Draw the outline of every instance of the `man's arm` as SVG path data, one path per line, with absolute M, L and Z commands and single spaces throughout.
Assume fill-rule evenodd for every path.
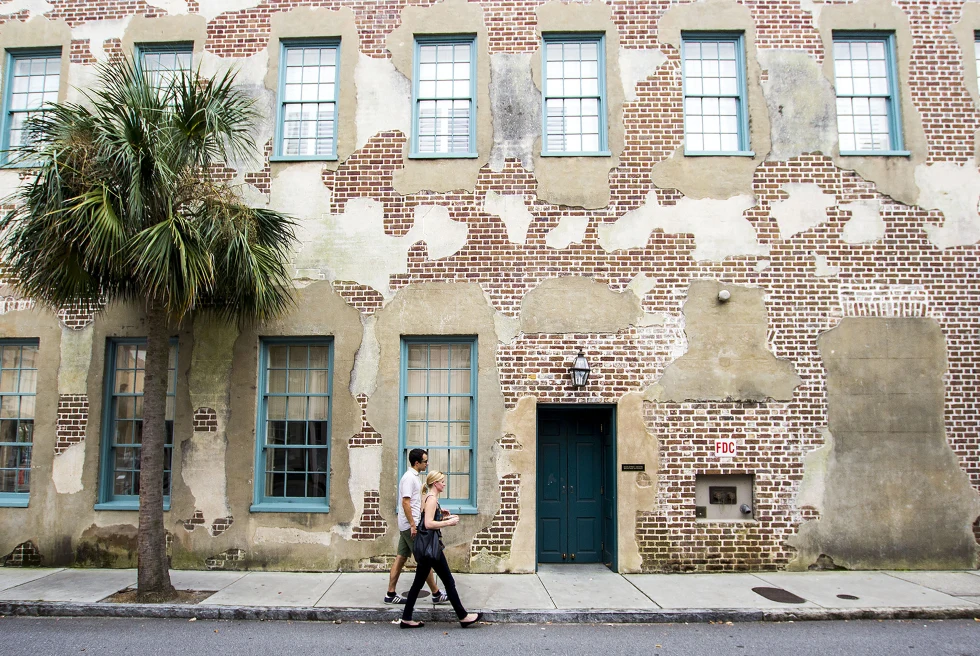
M 405 517 L 409 519 L 411 534 L 414 538 L 417 532 L 417 526 L 414 519 L 411 508 L 411 497 L 402 497 L 401 502 Z

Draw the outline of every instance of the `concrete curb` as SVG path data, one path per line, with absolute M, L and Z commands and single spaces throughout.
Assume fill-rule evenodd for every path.
M 980 617 L 980 606 L 966 607 L 920 607 L 898 608 L 820 609 L 808 608 L 786 609 L 696 609 L 622 610 L 592 609 L 551 610 L 484 610 L 484 620 L 496 623 L 673 623 L 826 621 L 831 620 L 894 620 L 907 619 L 930 620 L 970 619 Z M 401 616 L 398 608 L 330 608 L 296 607 L 220 606 L 175 604 L 126 604 L 106 603 L 26 602 L 0 602 L 0 616 L 65 617 L 192 618 L 212 620 L 244 620 L 354 622 L 392 622 Z M 415 619 L 436 622 L 455 622 L 456 618 L 452 611 L 421 608 L 415 612 Z

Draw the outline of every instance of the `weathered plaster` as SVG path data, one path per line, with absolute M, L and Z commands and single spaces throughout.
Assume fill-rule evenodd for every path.
M 617 167 L 624 147 L 623 100 L 624 96 L 618 55 L 620 50 L 618 29 L 611 16 L 611 7 L 597 0 L 586 3 L 570 4 L 552 0 L 546 4 L 536 7 L 537 23 L 536 30 L 540 42 L 542 34 L 556 32 L 579 32 L 604 33 L 605 39 L 607 137 L 610 156 L 588 157 L 571 155 L 567 156 L 544 157 L 540 155 L 540 140 L 534 152 L 534 172 L 538 183 L 537 196 L 543 201 L 559 205 L 598 209 L 608 206 L 610 197 L 609 172 Z M 541 53 L 540 49 L 531 55 L 532 77 L 540 100 L 543 87 Z
M 59 101 L 65 101 L 69 88 L 69 72 L 72 32 L 67 22 L 61 19 L 53 20 L 37 15 L 26 22 L 10 21 L 0 25 L 0 53 L 13 49 L 23 48 L 60 47 L 62 52 L 58 97 Z M 6 80 L 6 70 L 7 60 L 5 56 L 0 64 L 5 69 L 1 72 Z
M 492 190 L 488 190 L 485 196 L 483 211 L 488 214 L 499 217 L 507 227 L 508 239 L 511 243 L 522 245 L 526 244 L 527 232 L 534 217 L 528 209 L 523 195 L 501 195 Z
M 708 0 L 710 1 L 675 5 L 663 14 L 658 24 L 658 41 L 680 51 L 682 30 L 719 31 L 744 30 L 747 105 L 749 113 L 749 148 L 754 152 L 753 156 L 686 157 L 683 144 L 668 158 L 656 164 L 652 171 L 652 179 L 657 187 L 679 189 L 686 197 L 724 199 L 739 195 L 751 195 L 755 170 L 766 158 L 770 150 L 770 123 L 768 109 L 761 85 L 761 73 L 755 45 L 755 25 L 750 8 L 733 0 Z
M 131 53 L 137 45 L 146 43 L 175 42 L 193 42 L 194 59 L 198 61 L 203 51 L 207 37 L 207 22 L 204 17 L 196 14 L 188 15 L 147 17 L 140 15 L 133 15 L 129 21 L 122 36 L 122 48 L 124 53 Z
M 383 204 L 379 201 L 367 198 L 355 198 L 348 201 L 342 214 L 327 214 L 319 219 L 313 218 L 299 222 L 297 233 L 300 245 L 294 264 L 297 270 L 310 276 L 322 274 L 325 279 L 353 281 L 370 286 L 387 298 L 391 296 L 389 281 L 390 275 L 407 273 L 408 250 L 419 241 L 426 241 L 429 258 L 433 260 L 447 257 L 459 251 L 466 243 L 468 228 L 466 223 L 451 220 L 447 207 L 427 205 L 415 207 L 415 222 L 407 234 L 399 238 L 385 233 Z
M 502 170 L 506 159 L 517 159 L 525 169 L 532 170 L 534 166 L 534 145 L 541 135 L 541 93 L 534 85 L 531 72 L 532 54 L 497 53 L 491 56 L 490 102 L 493 119 L 493 144 L 489 161 L 491 170 L 498 172 Z
M 493 451 L 493 445 L 501 430 L 504 406 L 496 360 L 498 344 L 494 319 L 495 313 L 478 284 L 464 283 L 412 284 L 404 288 L 378 313 L 376 332 L 381 348 L 377 390 L 368 402 L 366 417 L 369 423 L 384 437 L 381 482 L 382 497 L 381 512 L 390 530 L 384 539 L 394 540 L 397 527 L 393 503 L 388 502 L 397 485 L 398 468 L 399 394 L 401 339 L 403 335 L 468 335 L 477 337 L 478 351 L 477 365 L 478 425 L 479 433 L 476 437 L 477 515 L 463 515 L 459 526 L 443 534 L 447 549 L 447 557 L 454 568 L 469 569 L 469 544 L 476 533 L 486 526 L 498 511 L 500 502 Z
M 840 267 L 830 265 L 826 256 L 818 254 L 814 256 L 814 276 L 819 277 L 833 277 L 839 274 L 840 270 Z
M 411 116 L 412 112 L 411 100 L 412 92 L 410 79 L 397 70 L 389 58 L 374 58 L 359 52 L 355 73 L 357 99 L 356 126 L 356 148 L 360 149 L 376 134 L 387 131 L 400 131 L 407 136 L 412 132 Z
M 46 0 L 9 0 L 11 1 L 0 4 L 0 15 L 12 15 L 26 10 L 31 17 L 41 15 L 53 10 L 56 7 Z
M 688 340 L 688 352 L 667 367 L 661 379 L 648 392 L 648 399 L 662 401 L 765 401 L 769 398 L 782 401 L 792 400 L 795 388 L 802 383 L 791 361 L 777 359 L 767 348 L 767 313 L 762 289 L 726 284 L 711 280 L 692 281 L 683 310 L 686 323 L 685 329 Z M 722 303 L 717 296 L 722 289 L 730 292 L 730 300 Z
M 931 243 L 941 249 L 975 244 L 980 238 L 980 214 L 977 209 L 980 202 L 980 171 L 974 163 L 968 163 L 960 166 L 953 162 L 939 162 L 929 165 L 919 165 L 915 171 L 915 180 L 920 191 L 917 203 L 921 208 L 940 210 L 945 219 L 941 226 L 926 224 L 924 228 Z
M 225 467 L 227 448 L 225 428 L 226 422 L 219 420 L 219 432 L 193 432 L 190 437 L 181 442 L 179 454 L 181 461 L 180 474 L 183 482 L 193 499 L 191 506 L 202 513 L 207 524 L 211 524 L 217 518 L 233 515 L 228 500 L 228 491 Z M 222 390 L 227 390 L 227 378 L 221 385 Z
M 104 49 L 105 42 L 110 39 L 117 39 L 121 40 L 133 16 L 129 15 L 121 18 L 89 21 L 72 27 L 72 39 L 89 41 L 89 48 L 93 56 L 98 60 L 105 60 L 107 55 Z M 82 68 L 89 68 L 83 64 Z
M 51 480 L 57 494 L 75 494 L 83 490 L 82 479 L 85 460 L 85 444 L 79 442 L 71 445 L 60 454 L 55 455 L 52 462 Z
M 950 28 L 961 50 L 963 61 L 964 83 L 976 106 L 980 109 L 980 88 L 978 88 L 978 75 L 975 51 L 976 32 L 980 27 L 980 3 L 975 2 L 964 2 L 962 6 L 961 20 Z M 975 162 L 980 165 L 980 129 L 974 135 Z
M 223 13 L 238 11 L 259 6 L 263 0 L 197 0 L 198 8 L 199 13 L 204 16 L 209 22 Z
M 851 244 L 876 242 L 884 237 L 886 227 L 881 214 L 881 202 L 875 198 L 874 200 L 863 200 L 840 204 L 838 209 L 850 212 L 852 217 L 844 226 L 841 235 L 842 240 Z
M 908 205 L 914 204 L 919 193 L 915 179 L 915 168 L 926 160 L 928 147 L 921 119 L 912 98 L 909 69 L 913 43 L 909 28 L 908 17 L 900 7 L 888 0 L 859 0 L 853 3 L 824 6 L 819 16 L 818 28 L 823 42 L 825 55 L 823 65 L 824 78 L 834 84 L 833 30 L 861 30 L 894 31 L 896 42 L 898 100 L 901 112 L 904 149 L 911 152 L 911 156 L 839 156 L 839 147 L 834 149 L 833 160 L 839 168 L 856 171 L 863 179 L 874 182 L 880 192 Z
M 546 246 L 553 249 L 562 250 L 574 243 L 580 244 L 584 242 L 589 220 L 589 216 L 579 216 L 565 215 L 560 218 L 557 226 L 547 233 L 545 240 Z
M 720 261 L 730 256 L 747 255 L 766 255 L 769 251 L 768 246 L 759 243 L 754 227 L 742 214 L 756 204 L 755 198 L 749 195 L 735 196 L 725 200 L 681 198 L 675 205 L 660 206 L 656 189 L 652 189 L 647 195 L 645 204 L 634 210 L 627 212 L 613 223 L 600 224 L 597 229 L 600 246 L 607 252 L 625 249 L 645 247 L 653 230 L 660 228 L 667 233 L 692 233 L 697 246 L 691 255 L 697 261 Z
M 637 100 L 636 85 L 643 81 L 655 74 L 657 69 L 668 59 L 662 51 L 655 49 L 627 49 L 621 47 L 619 51 L 619 61 L 625 102 L 633 102 Z
M 619 401 L 616 408 L 617 504 L 617 524 L 618 565 L 620 573 L 641 572 L 642 560 L 636 534 L 637 530 L 636 519 L 639 513 L 651 510 L 656 504 L 658 485 L 650 483 L 649 476 L 646 472 L 623 472 L 622 463 L 643 463 L 652 475 L 659 471 L 659 444 L 656 436 L 647 431 L 644 419 L 643 404 L 643 394 L 631 393 L 623 396 Z
M 229 401 L 227 384 L 231 376 L 234 363 L 234 345 L 239 335 L 239 330 L 235 324 L 210 316 L 198 315 L 193 322 L 193 345 L 190 352 L 191 365 L 189 385 L 190 400 L 193 408 L 209 407 L 215 410 L 220 417 L 226 413 Z
M 334 527 L 344 529 L 344 536 L 348 538 L 352 531 L 353 525 L 357 523 L 364 513 L 364 492 L 380 489 L 380 484 L 382 464 L 382 447 L 377 446 L 369 447 L 347 448 L 350 462 L 350 476 L 348 482 L 349 493 L 354 505 L 353 524 L 340 527 Z
M 811 508 L 821 513 L 824 511 L 824 504 L 827 476 L 834 453 L 834 445 L 833 434 L 825 428 L 820 431 L 824 442 L 822 446 L 808 452 L 804 457 L 804 467 L 803 476 L 795 504 L 798 509 Z
M 331 189 L 325 186 L 322 178 L 323 162 L 293 162 L 286 166 L 278 167 L 273 176 L 271 183 L 271 208 L 289 215 L 297 220 L 322 220 L 332 212 L 332 196 Z
M 380 345 L 376 337 L 375 328 L 377 319 L 375 315 L 361 315 L 361 320 L 363 331 L 361 343 L 356 354 L 355 361 L 351 376 L 350 390 L 352 395 L 356 396 L 360 394 L 371 396 L 377 387 L 377 375 L 380 353 Z
M 771 149 L 766 160 L 773 161 L 786 161 L 801 154 L 818 152 L 829 156 L 834 152 L 838 138 L 836 119 L 836 94 L 830 81 L 825 77 L 817 61 L 804 51 L 771 49 L 758 51 L 759 64 L 766 72 L 767 78 L 762 84 L 771 124 Z
M 777 221 L 781 239 L 788 239 L 826 221 L 827 217 L 827 208 L 832 207 L 836 204 L 836 196 L 825 193 L 816 183 L 785 183 L 780 190 L 789 195 L 789 199 L 772 202 L 770 210 L 771 216 Z
M 827 373 L 828 421 L 833 440 L 806 460 L 805 484 L 796 503 L 820 509 L 820 518 L 804 523 L 788 543 L 799 551 L 790 569 L 805 569 L 823 554 L 847 569 L 974 569 L 978 563 L 978 548 L 970 526 L 980 512 L 980 498 L 947 441 L 944 426 L 944 374 L 947 365 L 944 335 L 936 320 L 920 318 L 844 318 L 839 326 L 819 336 L 818 345 Z
M 78 395 L 87 393 L 87 383 L 93 345 L 94 331 L 90 325 L 81 330 L 73 330 L 62 326 L 60 348 L 60 360 L 58 370 L 58 394 Z
M 323 38 L 340 38 L 339 56 L 338 111 L 336 129 L 335 127 L 337 159 L 317 162 L 324 168 L 334 170 L 353 153 L 356 147 L 356 127 L 357 97 L 355 79 L 355 71 L 359 58 L 359 36 L 353 10 L 346 7 L 335 10 L 312 7 L 300 7 L 287 11 L 273 13 L 271 17 L 268 57 L 268 68 L 265 78 L 266 89 L 278 94 L 280 70 L 280 41 L 284 39 Z M 274 163 L 272 167 L 274 177 L 281 168 L 290 168 L 294 163 Z
M 546 279 L 526 294 L 522 300 L 520 317 L 522 333 L 614 333 L 636 324 L 643 315 L 638 297 L 630 291 L 614 292 L 607 285 L 586 277 L 568 276 Z M 575 311 L 569 313 L 569 305 L 574 299 Z
M 474 190 L 480 169 L 488 162 L 492 144 L 492 122 L 489 91 L 490 71 L 487 30 L 482 5 L 464 0 L 446 0 L 428 7 L 407 6 L 402 10 L 401 25 L 389 34 L 386 42 L 394 67 L 409 79 L 413 79 L 414 39 L 416 35 L 436 34 L 476 34 L 476 158 L 410 158 L 411 146 L 411 132 L 406 133 L 403 168 L 394 170 L 393 185 L 397 193 L 405 195 L 425 190 L 443 192 L 461 189 Z

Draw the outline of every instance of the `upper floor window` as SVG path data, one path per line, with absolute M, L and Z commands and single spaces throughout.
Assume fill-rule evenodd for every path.
M 977 77 L 978 89 L 980 89 L 980 30 L 975 33 L 975 54 Z
M 278 134 L 275 143 L 274 156 L 279 159 L 308 160 L 324 160 L 335 159 L 337 155 L 337 135 L 340 44 L 338 40 L 322 41 L 282 41 L 281 46 L 279 76 Z
M 34 429 L 38 340 L 0 340 L 0 506 L 27 506 L 30 488 L 33 437 Z
M 57 102 L 60 87 L 61 53 L 59 49 L 18 50 L 7 52 L 4 99 L 2 148 L 4 164 L 12 160 L 9 151 L 24 145 L 27 137 L 26 123 L 31 116 L 42 110 L 45 104 Z
M 329 508 L 329 467 L 332 375 L 332 344 L 330 339 L 275 338 L 263 340 L 260 358 L 260 387 L 256 453 L 256 469 L 253 511 L 281 511 L 326 512 Z
M 834 32 L 833 47 L 840 155 L 903 154 L 900 113 L 896 87 L 894 33 L 860 33 Z
M 415 71 L 413 89 L 413 134 L 411 155 L 418 157 L 476 157 L 475 125 L 476 111 L 476 65 L 475 36 L 415 37 Z
M 475 466 L 477 426 L 476 404 L 477 342 L 475 338 L 404 338 L 402 345 L 401 386 L 400 475 L 404 473 L 410 449 L 417 448 L 427 449 L 429 456 L 429 471 L 441 471 L 447 475 L 447 487 L 441 504 L 455 512 L 476 513 L 476 471 Z
M 748 154 L 749 143 L 743 38 L 741 34 L 686 34 L 682 34 L 682 70 L 684 101 L 685 155 L 717 155 Z
M 159 89 L 166 89 L 180 73 L 190 73 L 192 64 L 193 48 L 193 43 L 169 43 L 165 44 L 141 44 L 137 46 L 138 62 L 141 70 L 146 72 L 152 84 Z
M 604 35 L 575 35 L 545 34 L 544 39 L 544 59 L 543 63 L 544 105 L 543 155 L 608 155 L 606 117 Z
M 146 348 L 146 340 L 137 338 L 110 339 L 107 355 L 104 389 L 103 430 L 99 502 L 96 509 L 137 509 L 140 485 L 141 453 L 143 426 L 143 400 Z M 166 408 L 166 432 L 163 487 L 165 509 L 169 509 L 170 500 L 176 388 L 177 344 L 172 340 L 169 355 Z

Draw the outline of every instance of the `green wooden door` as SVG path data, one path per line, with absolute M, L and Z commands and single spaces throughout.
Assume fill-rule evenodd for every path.
M 602 438 L 600 432 L 600 423 L 594 412 L 571 410 L 541 411 L 538 428 L 538 468 L 537 527 L 538 561 L 544 563 L 579 562 L 602 562 L 603 534 Z

